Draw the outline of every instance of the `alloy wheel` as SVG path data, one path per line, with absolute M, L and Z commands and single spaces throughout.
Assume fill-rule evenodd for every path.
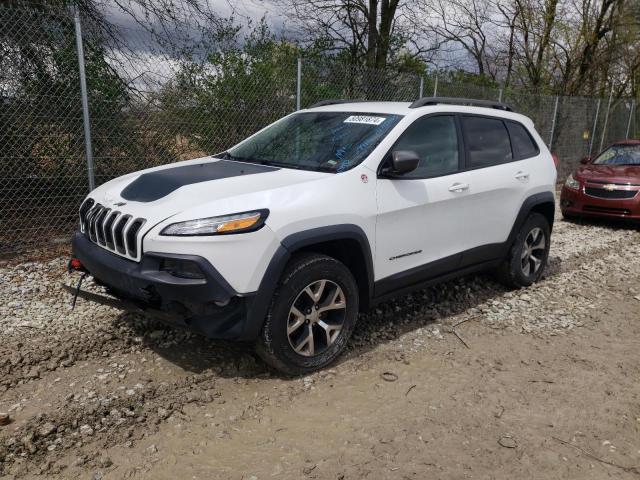
M 322 279 L 307 285 L 297 296 L 290 308 L 287 325 L 287 333 L 290 345 L 297 354 L 304 356 L 313 356 L 321 353 L 334 343 L 340 335 L 346 316 L 346 299 L 342 288 L 333 281 Z
M 531 230 L 527 235 L 524 242 L 521 258 L 521 266 L 523 274 L 528 277 L 538 272 L 542 265 L 546 247 L 546 240 L 545 235 L 542 229 L 538 227 Z

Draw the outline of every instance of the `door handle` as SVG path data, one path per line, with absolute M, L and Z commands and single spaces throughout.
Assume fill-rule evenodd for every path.
M 458 183 L 454 183 L 454 184 L 450 186 L 448 190 L 452 192 L 458 193 L 469 189 L 469 185 L 468 184 Z
M 521 171 L 520 171 L 515 174 L 515 178 L 518 180 L 528 180 L 530 175 L 528 173 Z

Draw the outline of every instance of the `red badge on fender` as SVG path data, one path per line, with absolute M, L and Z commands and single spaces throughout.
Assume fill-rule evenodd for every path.
M 368 181 L 368 176 L 366 174 L 362 174 L 361 176 L 361 180 L 363 183 L 367 183 Z

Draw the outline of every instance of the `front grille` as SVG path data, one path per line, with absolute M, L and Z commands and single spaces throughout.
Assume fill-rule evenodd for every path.
M 583 210 L 589 212 L 609 214 L 618 215 L 629 215 L 631 212 L 627 209 L 617 208 L 605 207 L 586 205 L 583 208 Z
M 138 259 L 139 249 L 139 233 L 146 220 L 141 218 L 134 218 L 130 215 L 104 207 L 100 203 L 96 204 L 92 199 L 87 199 L 80 208 L 80 224 L 81 232 L 91 241 L 115 253 L 134 259 Z
M 590 180 L 592 179 L 588 180 L 587 179 L 588 183 L 597 184 L 608 184 L 612 183 L 611 181 L 601 180 Z M 640 186 L 640 184 L 626 183 L 622 183 L 624 184 L 618 184 L 616 185 L 627 186 Z
M 631 199 L 637 194 L 637 190 L 608 190 L 601 188 L 585 187 L 585 194 L 594 197 L 608 199 Z

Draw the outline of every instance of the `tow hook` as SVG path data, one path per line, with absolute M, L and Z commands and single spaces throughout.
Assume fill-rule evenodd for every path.
M 87 272 L 86 268 L 82 265 L 81 261 L 77 258 L 73 257 L 69 260 L 67 267 L 68 271 L 68 273 L 70 273 L 74 271 Z
M 82 274 L 76 286 L 72 302 L 71 310 L 73 311 L 75 308 L 78 296 L 80 292 L 81 286 L 83 281 L 88 274 L 89 273 L 78 258 L 72 257 L 68 263 L 68 270 L 69 274 L 75 271 L 81 272 Z

